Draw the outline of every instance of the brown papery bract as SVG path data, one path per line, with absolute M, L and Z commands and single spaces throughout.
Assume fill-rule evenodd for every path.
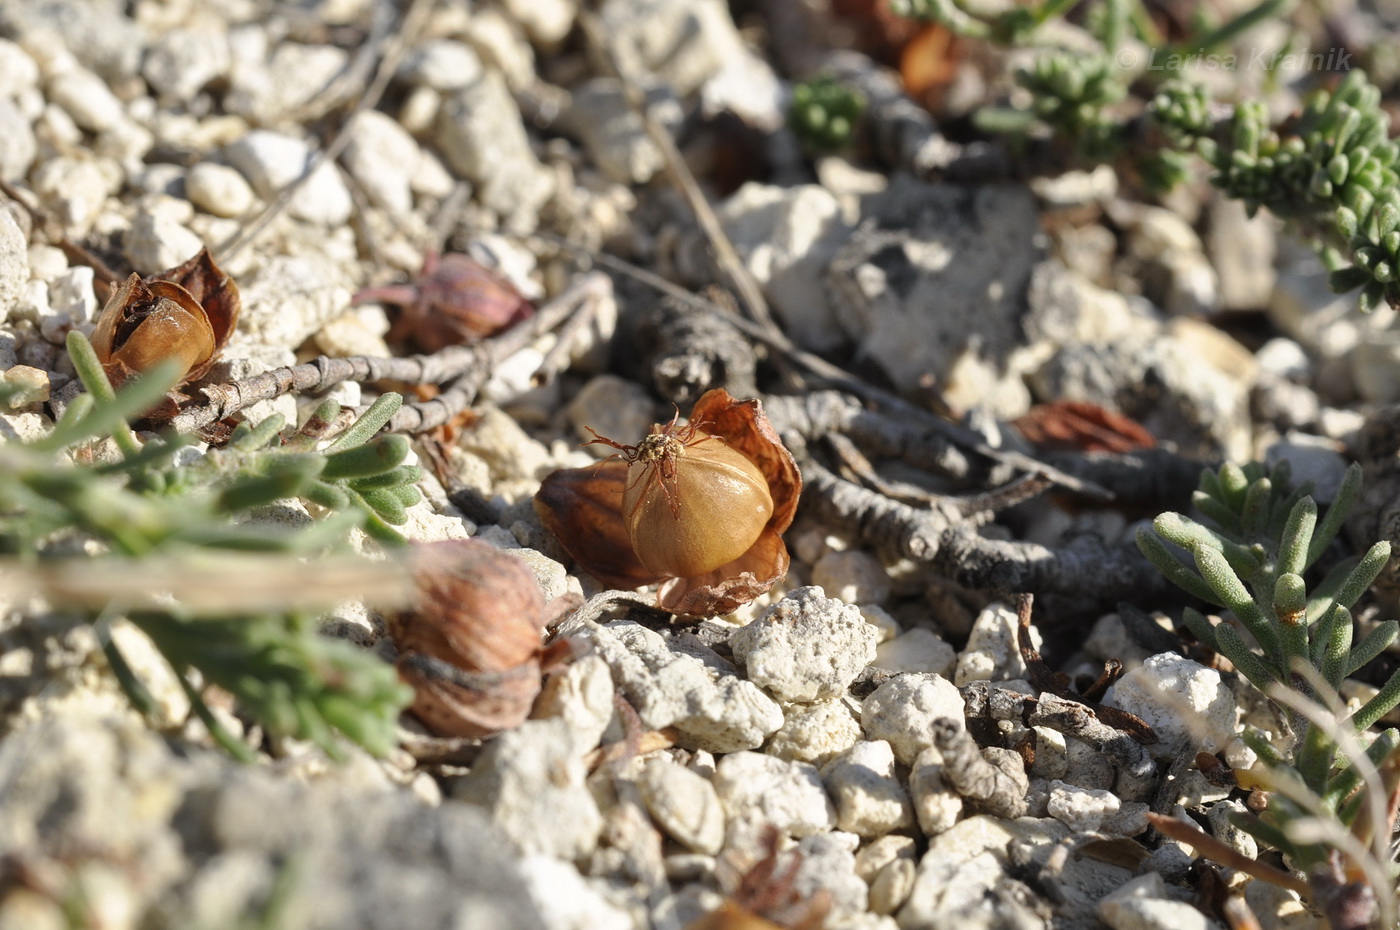
M 482 737 L 519 725 L 527 717 L 541 686 L 541 648 L 549 606 L 534 574 L 521 559 L 477 539 L 442 541 L 413 547 L 413 577 L 417 595 L 415 607 L 390 618 L 390 635 L 399 653 L 399 676 L 416 690 L 411 711 L 439 736 Z M 426 673 L 416 655 L 439 660 L 463 672 L 477 674 L 476 686 Z
M 769 590 L 786 572 L 790 560 L 781 536 L 793 520 L 802 483 L 795 463 L 755 400 L 739 401 L 719 388 L 699 398 L 687 424 L 658 425 L 635 447 L 599 436 L 595 441 L 619 449 L 619 457 L 588 468 L 559 470 L 544 479 L 535 506 L 545 524 L 583 569 L 611 587 L 633 588 L 660 580 L 659 606 L 679 615 L 706 616 L 729 612 Z
M 134 273 L 114 291 L 101 312 L 92 337 L 93 348 L 114 386 L 173 358 L 183 366 L 178 385 L 203 377 L 215 362 L 234 331 L 241 308 L 239 292 L 233 281 L 214 262 L 206 248 L 187 262 L 144 280 Z

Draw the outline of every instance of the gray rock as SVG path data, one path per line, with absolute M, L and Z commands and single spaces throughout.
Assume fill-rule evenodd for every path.
M 1038 398 L 1089 401 L 1135 418 L 1159 439 L 1173 440 L 1184 454 L 1201 457 L 1218 456 L 1222 450 L 1227 457 L 1243 460 L 1250 458 L 1249 389 L 1253 374 L 1253 358 L 1240 347 L 1240 352 L 1213 365 L 1202 342 L 1192 341 L 1198 332 L 1192 320 L 1174 320 L 1175 336 L 1141 333 L 1115 342 L 1078 342 L 1065 344 L 1048 361 L 1027 378 Z
M 539 930 L 631 930 L 637 925 L 630 914 L 610 901 L 600 888 L 606 888 L 606 880 L 585 878 L 572 864 L 542 855 L 527 855 L 521 860 L 519 868 L 529 894 L 540 914 Z M 465 915 L 468 922 L 463 926 L 472 926 L 470 915 Z
M 298 180 L 312 162 L 313 153 L 309 143 L 294 137 L 264 130 L 254 130 L 227 146 L 223 152 L 229 163 L 241 173 L 264 200 L 273 200 L 284 187 Z M 287 210 L 294 216 L 330 227 L 339 226 L 349 218 L 353 205 L 349 192 L 334 165 L 327 162 L 318 166 L 292 198 Z
M 911 765 L 922 751 L 933 746 L 933 723 L 943 717 L 961 722 L 965 719 L 963 697 L 951 681 L 934 674 L 902 674 L 882 684 L 863 701 L 861 725 L 868 739 L 888 741 L 897 759 L 904 764 Z
M 931 838 L 946 832 L 956 824 L 963 811 L 963 799 L 944 781 L 942 756 L 938 749 L 930 747 L 921 751 L 910 767 L 909 788 L 919 826 L 925 835 Z
M 0 98 L 10 99 L 15 98 L 24 93 L 36 89 L 40 73 L 37 63 L 21 46 L 8 39 L 0 39 Z
M 54 76 L 48 81 L 47 91 L 49 99 L 63 108 L 80 128 L 95 133 L 113 128 L 123 117 L 122 104 L 109 88 L 106 82 L 90 71 L 76 66 Z
M 254 192 L 241 173 L 230 167 L 210 162 L 202 162 L 188 169 L 184 180 L 186 195 L 196 207 L 215 216 L 233 218 L 244 216 L 254 205 Z
M 673 839 L 694 852 L 710 855 L 718 853 L 722 847 L 725 831 L 725 813 L 716 790 L 706 778 L 683 766 L 660 758 L 650 760 L 643 768 L 637 784 L 648 810 L 661 828 Z
M 836 811 L 824 789 L 817 768 L 803 763 L 789 762 L 759 753 L 743 751 L 726 754 L 717 764 L 713 784 L 730 818 L 732 832 L 736 826 L 756 836 L 762 824 L 769 824 L 789 836 L 802 837 L 829 832 L 836 824 Z
M 554 192 L 554 176 L 539 161 L 531 150 L 518 107 L 501 77 L 493 72 L 484 72 L 477 81 L 444 99 L 436 125 L 436 141 L 449 165 L 476 186 L 476 197 L 483 206 L 500 214 L 512 228 L 531 229 L 535 224 L 539 209 Z
M 286 883 L 281 914 L 291 925 L 317 930 L 348 926 L 379 930 L 405 926 L 452 930 L 470 913 L 473 926 L 494 930 L 539 925 L 514 864 L 499 852 L 509 844 L 478 809 L 452 802 L 433 809 L 387 784 L 378 765 L 361 756 L 308 784 L 187 746 L 177 753 L 135 717 L 101 718 L 70 712 L 42 720 L 0 742 L 0 766 L 8 789 L 0 794 L 0 850 L 34 863 L 60 859 L 81 870 L 86 862 L 141 862 L 140 881 L 126 880 L 128 912 L 143 913 L 142 925 L 161 930 L 193 926 L 230 926 L 251 913 L 263 913 L 275 885 Z M 299 864 L 292 876 L 286 874 L 290 858 Z
M 349 306 L 351 293 L 350 283 L 340 267 L 320 255 L 308 254 L 299 256 L 276 256 L 265 261 L 250 278 L 244 278 L 239 281 L 243 305 L 238 337 L 247 343 L 284 347 L 298 346 L 330 320 L 338 316 Z
M 1267 305 L 1277 277 L 1275 268 L 1277 220 L 1264 210 L 1249 218 L 1244 203 L 1216 192 L 1210 206 L 1205 245 L 1218 277 L 1221 310 L 1256 310 Z
M 795 589 L 757 619 L 730 636 L 729 645 L 737 661 L 744 665 L 750 680 L 781 701 L 810 703 L 840 696 L 875 655 L 876 630 L 866 622 L 857 608 L 823 596 L 821 589 L 812 586 Z
M 346 168 L 373 204 L 397 214 L 407 214 L 413 206 L 411 180 L 420 159 L 420 149 L 413 137 L 392 118 L 376 110 L 367 110 L 356 115 L 348 127 L 349 141 L 341 158 Z
M 1310 352 L 1325 359 L 1340 357 L 1358 345 L 1376 337 L 1391 327 L 1395 314 L 1386 306 L 1369 315 L 1356 313 L 1356 294 L 1334 294 L 1328 283 L 1328 271 L 1311 249 L 1303 244 L 1284 239 L 1279 242 L 1278 278 L 1267 308 L 1268 319 L 1282 332 L 1295 340 Z
M 400 67 L 398 76 L 406 81 L 428 87 L 442 93 L 450 93 L 469 86 L 479 78 L 482 72 L 482 63 L 476 52 L 468 44 L 450 39 L 435 39 L 414 47 Z
M 523 27 L 532 43 L 543 48 L 552 48 L 562 41 L 570 32 L 578 12 L 578 3 L 573 0 L 504 0 L 502 5 L 512 19 Z
M 866 837 L 879 837 L 914 823 L 914 813 L 909 796 L 895 775 L 895 757 L 888 743 L 881 741 L 859 742 L 829 762 L 820 772 L 829 793 L 836 803 L 838 814 L 837 829 Z
M 135 271 L 143 275 L 149 275 L 172 268 L 197 255 L 204 245 L 201 239 L 178 221 L 167 211 L 155 211 L 143 209 L 137 215 L 123 238 L 123 252 Z
M 31 173 L 33 188 L 43 204 L 60 218 L 70 235 L 84 235 L 89 231 L 109 196 L 120 188 L 122 181 L 122 169 L 110 159 L 59 156 L 43 161 Z
M 37 141 L 29 121 L 10 98 L 0 96 L 0 179 L 13 182 L 25 176 L 37 153 Z
M 1189 902 L 1170 898 L 1161 874 L 1147 873 L 1135 879 L 1103 898 L 1097 909 L 1098 916 L 1114 930 L 1221 930 L 1221 925 L 1209 918 Z
M 784 708 L 785 719 L 783 725 L 768 741 L 764 751 L 778 758 L 809 763 L 820 766 L 861 739 L 861 727 L 856 715 L 843 699 L 807 705 L 797 704 Z
M 1325 437 L 1296 432 L 1292 432 L 1269 446 L 1265 453 L 1265 463 L 1271 468 L 1280 461 L 1288 460 L 1291 470 L 1291 481 L 1296 486 L 1309 481 L 1313 484 L 1312 496 L 1320 504 L 1325 506 L 1334 500 L 1350 461 L 1339 452 L 1337 442 Z
M 719 71 L 726 62 L 745 50 L 725 4 L 718 0 L 699 0 L 693 3 L 678 4 L 662 0 L 606 0 L 599 11 L 601 34 L 605 39 L 619 70 L 633 79 L 638 79 L 649 73 L 670 84 L 678 95 L 688 95 Z
M 834 924 L 844 915 L 852 917 L 865 914 L 868 904 L 868 889 L 866 883 L 855 873 L 855 852 L 860 842 L 858 837 L 849 833 L 835 831 L 803 837 L 796 846 L 803 858 L 793 879 L 793 890 L 800 900 L 809 900 L 820 889 L 826 890 L 832 898 Z
M 615 682 L 649 729 L 677 728 L 680 745 L 720 753 L 756 748 L 783 724 L 782 710 L 754 684 L 740 678 L 731 666 L 707 648 L 685 637 L 668 640 L 636 623 L 623 620 L 585 634 L 611 668 Z
M 1011 356 L 1022 340 L 1027 288 L 1038 254 L 1039 219 L 1034 198 L 1023 186 L 984 186 L 971 189 L 924 183 L 900 174 L 886 191 L 864 204 L 868 220 L 836 257 L 830 268 L 830 287 L 842 297 L 837 316 L 850 337 L 859 340 L 860 355 L 880 367 L 900 389 L 914 390 L 923 378 L 935 377 L 954 407 L 990 406 L 999 414 L 1017 416 L 1030 403 L 1021 384 L 1022 371 L 1011 365 Z
M 585 780 L 587 773 L 581 745 L 568 721 L 560 717 L 543 720 L 532 720 L 489 741 L 469 774 L 454 782 L 452 796 L 486 808 L 492 820 L 524 850 L 568 860 L 581 860 L 595 848 L 603 819 Z
M 947 677 L 952 671 L 957 655 L 953 648 L 930 630 L 919 626 L 878 646 L 872 666 L 892 672 L 929 672 Z
M 850 604 L 869 605 L 881 605 L 888 599 L 892 586 L 889 574 L 876 556 L 860 548 L 826 553 L 812 566 L 812 582 L 829 596 Z
M 932 838 L 919 864 L 913 889 L 896 919 L 903 930 L 935 930 L 939 928 L 1043 927 L 1049 914 L 1035 911 L 1036 895 L 1008 874 L 1011 846 L 1017 842 L 1023 849 L 1048 848 L 1068 835 L 1068 829 L 1058 822 L 1025 818 L 1013 821 L 981 815 L 960 821 L 951 830 Z
M 754 275 L 785 327 L 799 344 L 815 351 L 829 351 L 848 342 L 848 336 L 837 321 L 837 300 L 824 278 L 827 267 L 851 233 L 851 225 L 843 219 L 840 203 L 830 192 L 816 185 L 781 187 L 748 182 L 717 208 L 717 214 L 749 271 Z
M 0 6 L 0 32 L 23 47 L 33 49 L 66 49 L 80 62 L 106 80 L 117 83 L 136 74 L 145 37 L 141 28 L 126 15 L 126 4 L 112 0 L 11 0 Z
M 30 278 L 30 267 L 27 237 L 12 213 L 8 210 L 0 210 L 0 322 L 4 321 L 11 308 L 20 298 Z
M 580 136 L 585 147 L 601 172 L 611 180 L 624 184 L 644 184 L 664 167 L 664 157 L 648 136 L 642 118 L 631 108 L 621 81 L 610 78 L 594 78 L 573 89 L 567 119 L 569 127 Z
M 181 102 L 192 100 L 208 83 L 227 75 L 231 62 L 228 38 L 224 32 L 210 28 L 173 29 L 159 36 L 146 48 L 141 68 L 142 75 L 161 98 Z
M 974 680 L 1016 680 L 1025 678 L 1026 670 L 1019 648 L 1017 613 L 1000 602 L 994 602 L 983 609 L 976 618 L 965 649 L 959 656 L 953 680 L 955 685 L 960 687 Z M 1030 632 L 1031 646 L 1037 650 L 1041 648 L 1041 637 L 1033 625 Z
M 349 56 L 345 50 L 329 45 L 310 45 L 284 41 L 277 44 L 266 62 L 239 56 L 236 50 L 230 72 L 229 89 L 224 98 L 224 105 L 228 112 L 244 117 L 251 123 L 267 126 L 282 121 L 313 101 L 345 70 Z
M 1174 755 L 1179 742 L 1186 741 L 1207 752 L 1223 749 L 1235 736 L 1239 713 L 1233 693 L 1221 678 L 1220 673 L 1174 653 L 1163 653 L 1149 658 L 1141 665 L 1130 670 L 1111 687 L 1103 699 L 1103 704 L 1133 713 L 1148 723 L 1158 735 L 1159 742 L 1148 749 L 1160 758 Z

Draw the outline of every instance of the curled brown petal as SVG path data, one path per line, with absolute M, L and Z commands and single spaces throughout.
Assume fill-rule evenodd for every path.
M 675 614 L 691 616 L 712 616 L 731 612 L 766 592 L 786 574 L 790 559 L 781 536 L 770 527 L 765 529 L 753 546 L 741 557 L 707 574 L 693 578 L 677 578 L 666 580 L 659 592 L 659 603 L 662 608 Z
M 637 560 L 622 514 L 622 501 L 627 482 L 628 466 L 626 462 L 615 459 L 579 469 L 561 469 L 547 476 L 535 498 L 535 508 L 546 528 L 552 532 L 581 568 L 609 587 L 631 589 L 660 580 L 660 576 L 649 573 Z
M 181 265 L 153 276 L 153 281 L 167 281 L 182 287 L 204 311 L 213 332 L 216 351 L 222 350 L 235 329 L 241 310 L 241 298 L 238 288 L 229 275 L 217 266 L 206 247 L 196 255 Z
M 165 360 L 176 359 L 182 364 L 181 382 L 194 377 L 195 370 L 206 371 L 216 351 L 214 334 L 203 308 L 179 285 L 163 281 L 148 284 L 133 273 L 111 297 L 100 315 L 92 340 L 95 352 L 115 384 L 132 374 L 146 372 Z

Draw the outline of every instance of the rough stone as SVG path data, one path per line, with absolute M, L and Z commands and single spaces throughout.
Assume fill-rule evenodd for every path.
M 952 719 L 962 724 L 964 720 L 964 706 L 962 696 L 952 682 L 935 674 L 909 674 L 897 676 L 882 684 L 863 701 L 861 725 L 868 739 L 888 741 L 897 759 L 905 765 L 912 764 L 920 752 L 933 746 L 933 723 L 942 718 Z
M 679 96 L 684 96 L 696 90 L 722 67 L 725 61 L 743 52 L 743 46 L 725 5 L 719 0 L 700 0 L 694 3 L 676 4 L 661 0 L 607 0 L 600 8 L 600 32 L 606 39 L 617 68 L 624 74 L 638 77 L 649 72 L 671 85 Z
M 142 210 L 134 219 L 123 240 L 123 252 L 135 271 L 143 275 L 150 275 L 175 267 L 198 254 L 204 245 L 200 238 L 167 212 Z
M 486 808 L 494 822 L 524 850 L 576 861 L 592 852 L 602 826 L 602 816 L 585 780 L 587 773 L 580 742 L 567 719 L 530 720 L 488 742 L 469 774 L 454 782 L 452 796 Z
M 856 743 L 861 737 L 861 727 L 856 715 L 844 700 L 810 704 L 794 704 L 784 708 L 785 719 L 783 725 L 767 742 L 764 752 L 782 759 L 805 762 L 820 766 Z
M 752 683 L 741 679 L 729 664 L 698 643 L 663 639 L 660 635 L 627 620 L 589 631 L 588 636 L 612 670 L 615 682 L 649 729 L 675 727 L 680 735 L 680 745 L 722 754 L 756 748 L 783 724 L 782 710 Z
M 954 648 L 927 628 L 917 627 L 878 646 L 872 665 L 891 672 L 928 672 L 945 676 L 949 675 L 957 658 Z
M 529 145 L 518 108 L 502 78 L 493 72 L 484 72 L 480 79 L 445 99 L 437 120 L 436 140 L 448 163 L 476 186 L 475 196 L 483 206 L 500 214 L 510 228 L 533 229 L 540 208 L 554 191 L 554 177 L 537 159 Z
M 1221 930 L 1221 925 L 1209 918 L 1189 902 L 1170 898 L 1161 874 L 1147 873 L 1129 882 L 1100 901 L 1097 908 L 1098 916 L 1114 930 Z
M 996 680 L 1001 681 L 1023 679 L 1026 674 L 1026 668 L 1020 654 L 1018 642 L 1018 622 L 1016 612 L 999 602 L 994 602 L 982 610 L 976 618 L 965 649 L 959 656 L 953 681 L 959 687 L 976 680 Z M 1042 644 L 1038 631 L 1032 625 L 1030 636 L 1032 647 L 1039 650 Z
M 1235 737 L 1238 711 L 1233 693 L 1217 672 L 1175 653 L 1163 653 L 1149 658 L 1141 665 L 1130 670 L 1110 688 L 1103 701 L 1104 705 L 1120 708 L 1140 717 L 1156 730 L 1160 742 L 1148 749 L 1160 757 L 1174 756 L 1178 742 L 1187 741 L 1207 753 L 1222 749 Z
M 38 150 L 37 140 L 29 121 L 11 99 L 0 96 L 0 179 L 11 182 L 19 180 L 25 176 L 34 160 Z
M 896 776 L 894 755 L 888 743 L 876 740 L 857 743 L 829 762 L 821 771 L 827 790 L 836 803 L 838 813 L 837 828 L 864 837 L 878 837 L 914 823 L 914 812 L 908 795 Z
M 851 232 L 837 199 L 822 187 L 809 185 L 787 188 L 750 182 L 719 206 L 716 213 L 750 272 L 772 303 L 774 311 L 798 344 L 814 351 L 831 351 L 849 339 L 837 321 L 836 299 L 824 278 L 825 270 Z
M 645 184 L 664 167 L 664 157 L 647 134 L 643 119 L 630 107 L 625 89 L 620 81 L 610 78 L 594 78 L 573 90 L 567 124 L 579 135 L 598 169 L 609 179 L 622 184 Z
M 202 162 L 190 168 L 185 177 L 185 191 L 191 202 L 198 208 L 216 216 L 230 218 L 240 217 L 249 211 L 255 201 L 252 189 L 241 173 L 230 167 L 210 162 Z
M 823 589 L 828 596 L 852 604 L 867 605 L 880 605 L 889 598 L 892 586 L 891 580 L 881 561 L 871 553 L 857 549 L 826 553 L 813 565 L 812 583 Z
M 673 839 L 694 852 L 709 855 L 716 855 L 723 845 L 725 830 L 725 813 L 716 790 L 709 780 L 688 768 L 663 759 L 653 759 L 646 763 L 638 780 L 638 786 L 648 810 L 659 826 Z
M 420 160 L 420 149 L 413 137 L 393 118 L 374 110 L 368 110 L 355 115 L 348 128 L 349 141 L 341 157 L 344 165 L 371 203 L 397 214 L 407 214 L 413 206 L 411 181 Z
M 741 830 L 757 834 L 757 828 L 766 823 L 790 836 L 800 837 L 829 832 L 836 826 L 836 811 L 824 789 L 817 768 L 804 763 L 790 762 L 756 752 L 740 751 L 725 755 L 717 764 L 713 784 L 728 814 L 732 832 L 737 824 Z
M 298 138 L 265 130 L 254 130 L 226 147 L 223 155 L 248 181 L 261 198 L 271 201 L 285 187 L 297 181 L 310 165 L 314 155 L 309 144 Z M 293 216 L 329 227 L 339 226 L 347 222 L 353 207 L 352 198 L 333 163 L 325 162 L 316 168 L 292 198 L 287 210 Z
M 141 67 L 143 77 L 162 98 L 179 101 L 188 101 L 213 81 L 226 75 L 231 63 L 228 38 L 223 32 L 210 28 L 173 29 L 158 37 L 146 48 Z
M 824 596 L 818 587 L 802 587 L 791 592 L 761 616 L 738 631 L 728 641 L 736 660 L 744 665 L 750 680 L 781 701 L 810 703 L 840 696 L 875 655 L 875 632 L 855 608 Z

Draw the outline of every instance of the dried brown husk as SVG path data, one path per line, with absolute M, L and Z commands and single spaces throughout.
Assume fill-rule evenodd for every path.
M 646 570 L 637 558 L 622 513 L 623 494 L 627 484 L 628 465 L 625 461 L 611 460 L 587 468 L 559 470 L 546 477 L 535 499 L 536 511 L 580 567 L 611 587 L 630 588 L 662 580 L 657 602 L 664 609 L 680 615 L 701 617 L 727 613 L 765 593 L 786 574 L 790 559 L 781 535 L 792 523 L 801 489 L 801 478 L 795 462 L 764 413 L 758 399 L 738 401 L 721 388 L 703 394 L 691 411 L 690 424 L 720 439 L 754 463 L 765 478 L 773 503 L 773 514 L 749 550 L 736 560 L 698 577 L 661 579 Z M 682 515 L 682 525 L 686 520 L 724 519 L 723 514 Z
M 414 608 L 390 618 L 390 635 L 401 656 L 397 665 L 402 679 L 416 690 L 411 711 L 438 735 L 480 737 L 513 727 L 525 720 L 541 687 L 540 657 L 548 606 L 534 574 L 521 559 L 477 539 L 444 541 L 416 546 L 413 555 L 413 576 L 418 595 Z M 415 654 L 433 657 L 468 673 L 479 673 L 475 687 L 425 674 L 411 659 Z
M 469 344 L 499 332 L 532 315 L 535 308 L 510 281 L 465 254 L 449 253 L 439 256 L 430 254 L 412 284 L 371 288 L 355 294 L 354 303 L 373 300 L 400 306 L 402 311 L 390 335 L 392 339 L 408 339 L 422 352 L 436 352 L 450 345 Z
M 115 290 L 100 313 L 92 338 L 93 348 L 114 386 L 172 359 L 179 361 L 183 371 L 176 385 L 194 381 L 206 374 L 226 345 L 236 326 L 242 304 L 236 284 L 217 267 L 206 248 L 187 262 L 144 280 L 134 273 Z

